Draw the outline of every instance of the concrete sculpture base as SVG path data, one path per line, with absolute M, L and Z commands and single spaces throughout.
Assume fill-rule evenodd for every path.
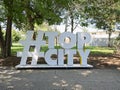
M 54 69 L 58 68 L 62 68 L 60 69 L 65 68 L 71 68 L 69 69 L 76 68 L 92 68 L 94 66 L 87 64 L 89 65 L 85 65 L 75 64 L 71 66 L 66 65 L 66 64 L 63 66 L 50 66 L 46 64 L 40 64 L 36 65 L 17 65 L 16 68 L 19 69 L 23 69 L 21 68 L 25 69 L 23 68 L 28 69 L 34 68 L 32 69 L 37 68 L 42 68 L 46 69 L 51 68 L 56 68 Z

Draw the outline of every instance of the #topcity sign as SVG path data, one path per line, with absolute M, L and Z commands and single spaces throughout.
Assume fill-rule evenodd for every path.
M 92 67 L 92 65 L 87 64 L 87 59 L 89 55 L 90 51 L 89 49 L 85 50 L 83 49 L 84 45 L 85 44 L 90 42 L 91 38 L 90 34 L 88 33 L 81 33 L 79 32 L 75 34 L 68 32 L 64 32 L 60 34 L 57 32 L 45 32 L 39 31 L 37 35 L 35 40 L 33 40 L 33 37 L 34 31 L 28 31 L 27 34 L 26 40 L 20 42 L 24 47 L 23 52 L 17 52 L 17 56 L 20 57 L 21 57 L 21 61 L 19 65 L 16 66 L 16 68 L 52 68 L 63 68 L 81 67 L 79 68 L 86 67 Z M 75 54 L 76 54 L 78 53 L 81 59 L 80 64 L 74 64 L 73 58 Z M 37 64 L 38 60 L 41 56 L 42 57 L 46 60 L 44 61 L 48 64 Z M 45 46 L 48 45 L 48 50 L 45 52 L 41 51 L 41 47 Z M 32 59 L 31 64 L 26 64 L 27 60 L 28 57 L 32 57 Z M 64 64 L 64 55 L 67 55 L 67 64 Z M 33 46 L 35 47 L 33 52 L 30 52 L 29 50 L 31 46 Z M 57 55 L 57 58 L 53 59 L 51 56 L 53 55 Z M 55 46 L 58 45 L 61 47 L 60 49 L 56 49 Z M 43 36 L 48 37 L 48 39 L 47 41 L 42 38 L 45 37 Z M 68 38 L 69 42 L 66 42 L 66 38 Z M 77 49 L 73 49 L 76 45 Z

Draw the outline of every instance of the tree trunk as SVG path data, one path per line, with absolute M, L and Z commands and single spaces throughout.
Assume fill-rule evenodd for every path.
M 111 36 L 112 32 L 110 31 L 109 30 L 108 37 L 108 47 L 111 47 Z
M 32 17 L 32 13 L 30 4 L 30 0 L 25 0 L 26 6 L 25 10 L 27 17 L 29 28 L 29 30 L 34 30 L 34 17 Z
M 7 25 L 6 29 L 5 42 L 5 57 L 11 56 L 11 47 L 12 41 L 11 43 L 12 39 L 11 41 L 12 37 L 12 34 L 11 36 L 12 30 L 12 26 L 13 12 L 13 0 L 9 0 L 8 3 L 9 4 L 6 4 L 8 8 L 7 11 L 8 11 L 7 18 Z
M 66 15 L 65 22 L 65 32 L 67 32 L 68 24 L 68 19 Z
M 71 20 L 71 31 L 73 34 L 74 28 L 74 19 L 71 11 L 71 18 L 70 16 Z
M 5 57 L 6 55 L 6 57 L 11 56 L 11 45 L 12 41 L 11 43 L 12 39 L 11 41 L 12 35 L 11 36 L 12 28 L 12 18 L 13 17 L 9 16 L 7 18 L 7 23 L 6 34 L 5 39 L 6 53 Z
M 34 32 L 34 23 L 33 25 L 34 19 L 33 21 L 32 16 L 29 16 L 29 20 L 30 30 L 33 30 Z
M 5 42 L 3 36 L 1 25 L 0 26 L 0 41 L 1 53 L 2 57 L 5 57 Z

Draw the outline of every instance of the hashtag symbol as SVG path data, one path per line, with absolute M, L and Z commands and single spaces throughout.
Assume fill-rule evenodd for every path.
M 44 34 L 44 32 L 39 31 L 37 36 L 35 41 L 34 39 L 33 41 L 33 37 L 34 31 L 27 31 L 27 33 L 26 40 L 22 41 L 19 42 L 24 46 L 23 52 L 17 52 L 17 56 L 22 58 L 21 59 L 20 65 L 26 65 L 27 59 L 28 57 L 32 57 L 31 65 L 36 65 L 39 57 L 43 57 L 44 55 L 44 53 L 42 52 L 40 52 L 40 47 L 43 45 L 45 45 L 45 41 L 42 41 L 42 38 Z M 32 45 L 33 46 L 35 47 L 33 52 L 30 52 L 29 49 Z

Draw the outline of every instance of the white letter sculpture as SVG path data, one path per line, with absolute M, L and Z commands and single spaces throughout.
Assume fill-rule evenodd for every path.
M 18 68 L 89 68 L 94 66 L 88 64 L 87 61 L 88 55 L 89 57 L 90 50 L 84 50 L 83 47 L 85 43 L 90 43 L 88 42 L 92 39 L 91 38 L 90 34 L 86 33 L 80 33 L 74 34 L 69 32 L 65 32 L 59 35 L 59 33 L 57 32 L 45 32 L 39 31 L 37 35 L 35 40 L 33 40 L 33 37 L 34 31 L 27 31 L 27 35 L 26 40 L 20 42 L 24 47 L 23 52 L 17 52 L 17 56 L 22 58 L 21 59 L 20 64 L 15 67 Z M 74 64 L 74 59 L 73 59 L 75 54 L 77 54 L 78 53 L 80 57 L 80 64 Z M 38 64 L 38 59 L 41 58 L 41 57 L 45 59 L 45 62 L 48 64 Z M 48 50 L 44 52 L 43 50 L 42 52 L 41 46 L 43 49 L 43 46 L 48 46 Z M 27 61 L 28 57 L 31 57 L 32 59 L 30 64 L 27 64 Z M 67 64 L 64 64 L 64 55 L 68 56 L 67 57 Z M 48 41 L 47 41 L 43 39 L 44 35 L 46 37 L 48 37 Z M 34 46 L 34 50 L 32 51 L 30 51 L 30 47 L 33 46 Z M 67 41 L 66 43 L 65 38 L 69 38 L 70 40 L 68 43 Z M 55 46 L 58 45 L 62 48 L 60 48 L 56 49 Z M 54 59 L 51 57 L 54 55 L 58 56 Z M 73 49 L 76 45 L 77 49 Z M 55 43 L 55 39 L 56 41 L 58 43 Z

